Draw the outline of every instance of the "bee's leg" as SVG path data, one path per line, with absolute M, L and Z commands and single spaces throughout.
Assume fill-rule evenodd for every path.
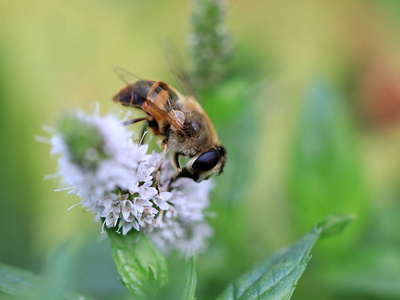
M 182 169 L 179 158 L 180 154 L 177 152 L 175 152 L 173 157 L 173 161 L 174 165 L 177 170 L 177 172 L 172 176 L 171 177 L 168 184 L 167 190 L 169 191 L 171 188 L 171 184 L 177 179 L 179 175 L 182 171 Z
M 181 153 L 175 152 L 173 159 L 174 164 L 178 172 L 178 173 L 182 172 L 182 170 L 179 158 L 180 154 Z
M 171 178 L 168 185 L 168 192 L 169 190 L 170 192 L 172 183 L 179 178 L 189 178 L 195 181 L 196 182 L 198 182 L 199 178 L 199 173 L 188 171 L 190 170 L 186 167 L 185 167 L 180 171 L 176 172 Z
M 162 155 L 157 171 L 155 186 L 158 192 L 160 192 L 159 185 L 161 171 L 165 158 L 168 145 L 167 141 L 164 141 L 163 144 L 163 150 Z
M 129 120 L 124 122 L 123 123 L 124 126 L 130 125 L 135 123 L 147 120 L 148 121 L 150 120 L 149 116 L 145 117 L 139 118 Z

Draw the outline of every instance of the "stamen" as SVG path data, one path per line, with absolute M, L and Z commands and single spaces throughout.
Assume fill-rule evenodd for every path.
M 53 190 L 56 192 L 70 190 L 74 188 L 75 187 L 67 187 L 65 188 L 57 189 Z
M 128 119 L 131 115 L 132 114 L 131 111 L 128 111 L 123 119 L 124 121 Z
M 67 209 L 67 213 L 68 212 L 74 207 L 80 204 L 81 203 L 77 203 L 71 206 L 71 207 Z
M 116 115 L 116 118 L 119 119 L 120 119 L 121 116 L 123 112 L 121 108 Z
M 106 220 L 105 220 L 102 225 L 102 229 L 101 234 L 102 234 L 106 233 L 104 229 L 105 229 Z
M 40 136 L 35 136 L 35 141 L 50 145 L 51 145 L 51 140 L 47 138 Z
M 98 243 L 99 243 L 105 240 L 106 238 L 107 240 L 107 236 L 101 233 L 100 235 L 96 237 L 95 241 Z
M 56 131 L 55 128 L 54 128 L 50 126 L 45 124 L 45 125 L 42 126 L 42 130 L 46 132 L 47 133 L 51 134 L 55 134 Z
M 205 218 L 206 217 L 215 219 L 217 216 L 218 215 L 214 212 L 206 211 L 204 213 Z
M 94 115 L 98 117 L 99 115 L 100 117 L 100 106 L 99 102 L 95 102 L 94 113 Z
M 158 213 L 158 215 L 155 220 L 155 224 L 160 225 L 162 221 L 163 215 L 164 217 L 164 212 L 166 211 L 162 210 Z
M 143 140 L 148 131 L 144 131 L 144 132 L 139 143 L 139 145 L 142 145 Z
M 58 173 L 54 173 L 52 174 L 48 174 L 44 176 L 44 180 L 47 180 L 45 181 L 52 179 L 62 176 Z

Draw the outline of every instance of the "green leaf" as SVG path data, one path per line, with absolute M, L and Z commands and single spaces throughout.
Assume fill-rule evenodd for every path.
M 330 265 L 318 265 L 318 277 L 323 281 L 325 286 L 332 287 L 332 290 L 341 295 L 349 294 L 354 298 L 360 299 L 373 296 L 377 299 L 400 299 L 400 237 L 398 233 L 398 220 L 400 212 L 400 202 L 395 205 L 391 204 L 387 204 L 375 209 L 372 219 L 357 247 L 348 248 L 345 255 L 338 257 Z
M 289 186 L 293 202 L 296 206 L 297 225 L 303 230 L 327 215 L 334 213 L 355 213 L 363 217 L 369 210 L 369 203 L 366 198 L 367 194 L 356 144 L 356 133 L 351 123 L 345 103 L 333 90 L 323 82 L 317 81 L 312 86 L 304 105 L 293 153 L 291 168 L 289 176 Z
M 0 263 L 0 291 L 8 294 L 26 299 L 45 299 L 50 296 L 47 291 L 51 288 L 46 283 L 47 281 L 45 277 L 40 277 L 28 271 Z M 76 293 L 68 291 L 61 291 L 63 292 L 51 295 L 51 299 L 76 300 L 86 300 L 93 299 Z
M 192 256 L 188 263 L 187 275 L 186 284 L 183 297 L 182 300 L 194 300 L 195 298 L 195 293 L 197 282 L 197 278 L 195 266 L 194 257 Z
M 399 252 L 400 248 L 396 245 L 368 245 L 362 249 L 351 249 L 349 257 L 343 258 L 340 263 L 336 267 L 332 265 L 327 268 L 320 270 L 323 271 L 322 278 L 325 284 L 332 287 L 336 292 L 340 291 L 341 294 L 355 295 L 366 296 L 370 296 L 374 295 L 377 299 L 400 299 L 400 261 Z
M 220 300 L 253 299 L 290 299 L 296 286 L 297 282 L 304 271 L 311 257 L 310 252 L 315 243 L 322 233 L 330 232 L 333 228 L 343 227 L 349 223 L 347 216 L 339 216 L 337 217 L 328 217 L 325 221 L 318 223 L 299 240 L 296 244 L 289 248 L 283 249 L 273 254 L 248 273 L 243 275 L 233 282 L 228 287 L 218 299 Z
M 328 236 L 337 234 L 343 231 L 347 226 L 350 223 L 356 219 L 356 215 L 352 214 L 348 215 L 330 215 L 323 221 L 316 225 L 322 229 L 322 236 Z
M 131 294 L 140 296 L 153 295 L 157 293 L 157 289 L 166 285 L 169 277 L 167 264 L 165 258 L 146 236 L 137 232 L 131 233 L 125 236 L 117 233 L 112 229 L 108 229 L 107 232 L 111 243 L 113 255 L 122 282 Z
M 213 191 L 213 198 L 228 202 L 229 206 L 233 203 L 241 201 L 247 196 L 254 169 L 254 163 L 253 159 L 241 159 L 249 156 L 249 145 L 253 145 L 259 137 L 260 132 L 257 115 L 260 110 L 260 105 L 264 99 L 257 94 L 260 88 L 260 83 L 241 78 L 231 78 L 219 85 L 218 89 L 204 90 L 201 95 L 203 107 L 213 122 L 218 132 L 219 137 L 228 151 L 228 162 L 224 169 L 224 173 L 218 179 L 218 188 Z M 248 99 L 252 99 L 251 103 L 243 107 L 243 103 L 248 102 Z

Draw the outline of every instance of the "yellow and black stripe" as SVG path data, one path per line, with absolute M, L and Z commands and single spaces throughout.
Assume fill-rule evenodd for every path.
M 147 101 L 152 102 L 160 108 L 164 108 L 167 113 L 174 105 L 179 97 L 177 93 L 170 86 L 165 83 L 160 81 L 144 80 L 140 80 L 126 86 L 120 90 L 118 94 L 114 96 L 113 101 L 118 102 L 126 106 L 132 106 L 140 108 L 146 110 L 145 102 Z M 147 106 L 151 106 L 153 104 L 148 103 Z
M 121 103 L 122 105 L 135 107 L 143 110 L 154 118 L 158 125 L 159 126 L 166 123 L 169 123 L 182 131 L 182 125 L 178 119 L 177 121 L 173 114 L 170 114 L 171 110 L 176 109 L 175 106 L 179 98 L 178 94 L 172 87 L 161 81 L 147 80 L 139 80 L 124 87 L 113 97 L 113 101 Z

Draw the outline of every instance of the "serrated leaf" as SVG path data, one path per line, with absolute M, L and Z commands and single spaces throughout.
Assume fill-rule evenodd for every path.
M 8 294 L 26 299 L 44 299 L 49 296 L 47 292 L 49 287 L 46 284 L 46 278 L 34 274 L 28 271 L 0 263 L 0 291 Z M 93 299 L 74 292 L 64 291 L 55 295 L 51 295 L 52 299 L 73 300 L 86 300 Z
M 299 240 L 296 244 L 289 248 L 278 251 L 263 261 L 255 268 L 248 273 L 243 275 L 233 282 L 228 287 L 218 299 L 221 300 L 233 300 L 244 299 L 248 300 L 255 299 L 290 299 L 293 293 L 297 283 L 311 258 L 310 251 L 322 233 L 330 231 L 332 228 L 339 227 L 343 224 L 348 224 L 348 218 L 343 216 L 334 218 L 331 217 L 322 222 L 318 223 Z
M 165 258 L 160 252 L 150 241 L 145 235 L 137 232 L 131 233 L 125 236 L 117 233 L 112 228 L 107 231 L 111 243 L 113 255 L 122 282 L 128 290 L 130 292 L 135 295 L 144 296 L 156 293 L 155 289 L 166 285 L 169 276 L 167 264 Z
M 186 284 L 183 297 L 182 300 L 194 300 L 195 298 L 195 293 L 197 282 L 197 278 L 195 266 L 194 257 L 192 256 L 190 260 L 188 262 L 187 276 L 186 280 Z

